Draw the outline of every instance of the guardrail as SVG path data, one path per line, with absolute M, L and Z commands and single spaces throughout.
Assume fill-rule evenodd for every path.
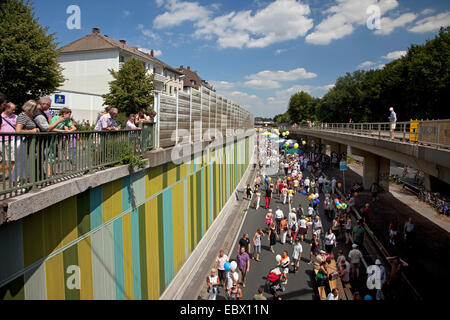
M 395 122 L 394 140 L 399 140 L 403 142 L 407 142 L 448 149 L 450 148 L 450 120 L 428 120 L 424 121 L 418 120 L 414 120 L 406 122 Z M 381 122 L 379 123 L 325 123 L 296 126 L 289 127 L 289 130 L 294 132 L 297 129 L 302 129 L 315 130 L 362 135 L 380 139 L 391 139 L 391 129 L 392 123 L 388 122 Z
M 77 131 L 69 133 L 31 133 L 27 134 L 17 133 L 0 133 L 0 195 L 3 199 L 9 194 L 18 194 L 30 189 L 35 190 L 41 186 L 59 181 L 65 178 L 87 173 L 100 168 L 120 163 L 124 157 L 132 155 L 142 155 L 154 147 L 154 125 L 150 124 L 145 126 L 140 130 L 98 131 Z

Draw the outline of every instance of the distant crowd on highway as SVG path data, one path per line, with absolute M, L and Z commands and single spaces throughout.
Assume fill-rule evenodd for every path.
M 354 183 L 351 193 L 345 197 L 340 196 L 343 185 L 334 177 L 328 178 L 324 172 L 324 163 L 312 154 L 287 154 L 283 150 L 275 151 L 267 137 L 267 145 L 260 146 L 259 153 L 262 159 L 255 167 L 260 166 L 253 186 L 247 185 L 246 196 L 256 210 L 266 209 L 266 214 L 262 216 L 261 227 L 256 230 L 254 234 L 244 233 L 238 244 L 237 256 L 233 260 L 222 249 L 217 257 L 214 267 L 206 281 L 211 300 L 215 300 L 220 289 L 224 290 L 226 299 L 239 300 L 246 287 L 246 279 L 250 270 L 250 260 L 260 262 L 263 242 L 267 241 L 269 250 L 274 254 L 277 264 L 268 274 L 266 284 L 258 288 L 258 292 L 254 295 L 253 300 L 266 300 L 265 292 L 271 294 L 273 300 L 282 300 L 278 292 L 286 289 L 289 274 L 299 273 L 302 256 L 306 255 L 315 272 L 315 282 L 317 287 L 323 287 L 330 281 L 337 279 L 344 285 L 360 280 L 365 272 L 365 289 L 353 291 L 352 300 L 385 300 L 384 287 L 388 283 L 393 292 L 399 289 L 402 270 L 409 265 L 398 257 L 388 257 L 393 268 L 388 273 L 379 258 L 374 259 L 374 263 L 362 272 L 363 248 L 366 236 L 363 224 L 369 221 L 371 214 L 371 206 L 367 202 L 360 211 L 362 218 L 354 223 L 353 214 L 358 193 L 361 189 L 360 184 Z M 329 288 L 326 296 L 326 300 L 342 300 L 342 287 Z M 414 234 L 414 225 L 410 219 L 405 225 L 403 232 L 405 240 L 412 241 Z M 293 206 L 293 197 L 306 197 L 309 201 L 308 207 Z M 276 175 L 264 174 L 275 163 L 280 163 Z M 331 227 L 325 228 L 318 208 L 322 209 Z M 274 247 L 278 243 L 289 246 L 277 255 Z M 378 190 L 376 186 L 372 189 L 373 201 L 378 198 Z M 281 204 L 289 206 L 288 212 L 283 212 Z M 310 250 L 308 254 L 304 246 Z

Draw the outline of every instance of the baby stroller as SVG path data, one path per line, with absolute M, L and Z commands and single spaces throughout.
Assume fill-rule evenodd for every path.
M 282 286 L 281 281 L 281 272 L 279 267 L 277 267 L 269 272 L 266 283 L 266 292 L 268 292 L 273 295 L 278 291 L 283 291 L 286 289 Z

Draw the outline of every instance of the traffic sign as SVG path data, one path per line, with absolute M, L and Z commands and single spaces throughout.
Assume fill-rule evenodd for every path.
M 347 162 L 345 161 L 341 161 L 340 164 L 340 169 L 341 171 L 345 171 L 349 168 L 347 166 Z
M 65 104 L 65 95 L 55 95 L 55 104 Z

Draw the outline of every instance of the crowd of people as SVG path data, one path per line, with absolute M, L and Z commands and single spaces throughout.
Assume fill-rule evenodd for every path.
M 267 241 L 269 250 L 276 255 L 274 247 L 278 242 L 287 247 L 282 253 L 276 256 L 277 266 L 270 271 L 266 285 L 259 288 L 253 299 L 266 299 L 264 292 L 271 293 L 274 300 L 280 300 L 277 290 L 283 291 L 288 282 L 287 274 L 298 274 L 300 270 L 300 262 L 305 252 L 305 247 L 309 249 L 309 263 L 316 272 L 315 280 L 318 287 L 337 277 L 344 284 L 366 277 L 367 285 L 363 293 L 354 291 L 354 300 L 384 299 L 382 287 L 389 281 L 394 286 L 398 284 L 401 272 L 408 264 L 397 257 L 390 258 L 396 266 L 389 275 L 379 259 L 365 271 L 362 267 L 363 254 L 362 249 L 367 234 L 362 224 L 368 223 L 371 215 L 371 205 L 367 203 L 360 209 L 361 219 L 356 221 L 352 210 L 356 208 L 356 200 L 362 184 L 354 183 L 351 193 L 344 197 L 340 197 L 342 186 L 334 176 L 330 179 L 323 173 L 323 164 L 312 155 L 304 154 L 288 154 L 274 148 L 270 145 L 260 146 L 259 170 L 253 185 L 247 185 L 246 196 L 257 212 L 265 210 L 265 214 L 261 215 L 261 225 L 251 237 L 246 232 L 238 243 L 238 254 L 236 259 L 230 259 L 221 251 L 217 258 L 215 267 L 221 275 L 216 282 L 206 281 L 210 287 L 215 282 L 216 289 L 223 288 L 227 299 L 242 299 L 242 291 L 246 286 L 246 279 L 250 269 L 250 261 L 260 262 L 262 242 Z M 296 207 L 293 203 L 294 196 L 299 194 L 308 199 L 310 203 L 303 208 L 301 203 Z M 413 238 L 413 225 L 411 220 L 404 225 L 405 238 Z M 329 292 L 326 300 L 339 300 L 341 294 L 337 288 Z M 323 208 L 329 227 L 325 229 L 319 212 L 319 207 Z M 336 270 L 330 271 L 329 264 L 331 259 L 336 259 Z M 269 174 L 269 167 L 278 164 L 276 174 Z M 210 299 L 216 299 L 218 290 L 210 290 Z M 283 212 L 281 204 L 289 206 L 288 212 Z M 225 265 L 236 260 L 236 267 Z M 261 203 L 263 195 L 265 202 Z M 343 247 L 347 253 L 345 256 Z
M 15 182 L 29 179 L 30 175 L 31 140 L 26 137 L 30 134 L 43 132 L 66 133 L 67 135 L 57 138 L 49 136 L 39 136 L 35 141 L 36 180 L 48 177 L 53 169 L 52 164 L 56 162 L 56 158 L 64 158 L 76 169 L 77 143 L 81 137 L 74 132 L 78 131 L 77 124 L 72 118 L 72 109 L 64 107 L 58 110 L 57 114 L 51 111 L 52 101 L 50 97 L 42 97 L 38 101 L 32 100 L 27 101 L 19 109 L 14 102 L 9 101 L 4 93 L 0 93 L 0 134 L 0 172 L 5 172 L 1 179 L 8 179 L 12 177 Z M 120 130 L 121 126 L 117 121 L 118 110 L 108 106 L 104 112 L 99 115 L 95 126 L 94 131 L 103 131 Z M 126 129 L 139 130 L 141 123 L 151 123 L 152 119 L 146 114 L 146 110 L 142 107 L 137 114 L 131 114 L 126 125 Z M 16 135 L 17 133 L 27 134 L 27 136 Z M 87 121 L 83 125 L 90 125 Z

